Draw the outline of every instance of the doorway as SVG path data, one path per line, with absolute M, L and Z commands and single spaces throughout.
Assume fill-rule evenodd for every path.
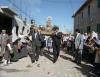
M 12 18 L 4 14 L 0 13 L 0 34 L 2 30 L 5 29 L 7 34 L 10 35 L 11 35 L 12 31 Z

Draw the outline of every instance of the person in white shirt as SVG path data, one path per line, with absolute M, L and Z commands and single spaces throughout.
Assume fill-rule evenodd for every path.
M 65 50 L 67 46 L 67 42 L 69 37 L 68 34 L 65 34 L 63 38 L 63 46 L 64 50 Z
M 69 37 L 68 38 L 68 34 L 65 34 L 63 38 L 63 42 L 67 41 Z
M 25 38 L 24 40 L 25 36 L 25 34 L 24 36 L 21 32 L 18 36 L 21 40 L 19 40 L 23 43 L 25 43 Z
M 4 64 L 7 64 L 7 60 L 6 55 L 7 57 L 6 53 L 6 49 L 7 43 L 9 39 L 8 34 L 6 34 L 6 30 L 2 30 L 2 33 L 0 35 L 0 45 L 1 47 L 0 56 L 4 57 L 3 58 Z
M 100 41 L 97 37 L 93 37 L 93 39 L 95 43 L 94 47 L 95 47 L 96 52 L 94 64 L 96 73 L 100 75 Z
M 76 53 L 75 54 L 75 61 L 76 63 L 81 64 L 82 57 L 83 47 L 83 43 L 84 45 L 83 40 L 83 36 L 81 34 L 79 29 L 76 29 L 76 33 L 75 44 Z

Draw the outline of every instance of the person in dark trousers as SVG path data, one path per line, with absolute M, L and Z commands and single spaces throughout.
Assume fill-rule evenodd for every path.
M 32 61 L 34 63 L 36 61 L 38 61 L 40 53 L 41 41 L 41 39 L 37 28 L 36 27 L 32 29 L 31 28 L 32 41 L 32 49 L 34 59 L 33 57 Z
M 32 63 L 34 62 L 34 58 L 32 50 L 32 39 L 30 37 L 32 36 L 28 35 L 26 38 L 25 36 L 25 40 L 27 44 L 26 49 L 27 47 L 28 54 L 30 58 Z
M 45 45 L 44 47 L 45 40 L 43 39 L 45 38 L 43 34 L 41 33 L 41 29 L 38 29 L 38 31 L 39 39 L 41 43 L 40 52 L 40 56 L 43 56 L 44 50 Z
M 53 58 L 54 56 L 53 63 L 55 63 L 56 62 L 59 56 L 60 51 L 60 47 L 61 43 L 62 34 L 63 33 L 59 32 L 59 28 L 57 27 L 53 27 L 52 31 L 53 30 L 52 38 L 53 42 Z

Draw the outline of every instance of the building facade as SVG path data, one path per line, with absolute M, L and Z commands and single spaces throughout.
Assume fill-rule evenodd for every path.
M 100 0 L 86 0 L 86 1 L 79 9 L 79 11 L 78 9 L 74 15 L 73 14 L 74 22 L 74 32 L 75 30 L 76 29 L 80 29 L 80 31 L 84 33 L 84 32 L 91 33 L 89 32 L 94 31 L 100 33 Z
M 16 15 L 17 15 L 14 11 L 7 6 L 0 6 L 0 34 L 3 28 L 4 29 L 6 30 L 8 34 L 11 34 L 12 33 L 11 29 L 12 31 L 12 26 L 15 14 Z
M 11 35 L 11 39 L 13 43 L 16 39 L 18 39 L 20 34 L 23 34 L 27 36 L 29 34 L 30 30 L 30 24 L 26 23 L 25 25 L 23 21 L 23 20 L 18 17 L 17 13 L 7 6 L 0 6 L 0 32 L 1 34 L 2 30 L 6 30 L 6 33 L 9 35 Z

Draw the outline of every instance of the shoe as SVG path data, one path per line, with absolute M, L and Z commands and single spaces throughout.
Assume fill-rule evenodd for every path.
M 7 65 L 8 64 L 6 59 L 5 61 L 4 59 L 3 65 Z
M 8 63 L 8 64 L 12 64 L 9 60 Z
M 80 65 L 81 63 L 82 62 L 78 62 L 76 63 Z
M 56 63 L 57 59 L 55 58 L 53 61 L 53 63 Z
M 76 59 L 75 61 L 74 59 L 73 62 L 77 63 Z
M 39 57 L 36 57 L 35 60 L 38 61 Z
M 30 61 L 33 63 L 35 63 L 35 60 Z
M 35 60 L 38 61 L 38 59 Z
M 56 61 L 53 61 L 53 63 L 56 63 Z

